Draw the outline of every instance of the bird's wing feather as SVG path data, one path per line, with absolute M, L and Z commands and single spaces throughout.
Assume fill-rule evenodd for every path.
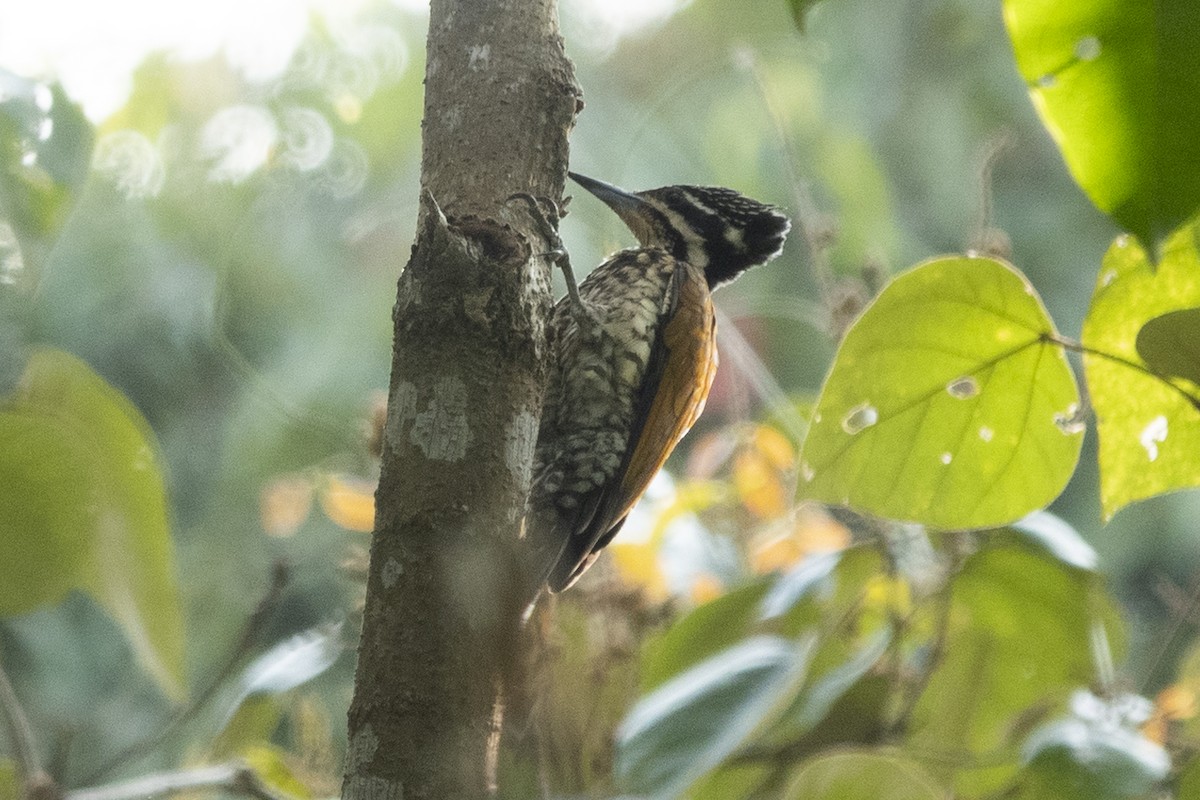
M 598 551 L 610 541 L 680 439 L 700 416 L 714 377 L 717 363 L 715 317 L 708 288 L 703 275 L 681 263 L 673 274 L 667 291 L 672 300 L 658 320 L 654 344 L 633 413 L 633 429 L 620 467 L 610 481 L 587 500 L 577 521 L 588 520 L 575 529 L 548 581 L 552 591 L 560 591 L 571 585 L 590 565 Z

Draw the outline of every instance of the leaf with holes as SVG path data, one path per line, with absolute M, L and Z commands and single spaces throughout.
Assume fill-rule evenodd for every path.
M 1164 243 L 1157 266 L 1152 265 L 1145 250 L 1129 237 L 1119 237 L 1105 256 L 1082 332 L 1083 344 L 1093 352 L 1084 354 L 1084 367 L 1098 426 L 1101 504 L 1106 519 L 1129 503 L 1171 491 L 1200 486 L 1200 388 L 1194 382 L 1150 373 L 1188 373 L 1182 354 L 1167 355 L 1161 346 L 1167 335 L 1179 331 L 1174 317 L 1171 313 L 1200 306 L 1200 256 L 1196 242 L 1200 225 L 1194 224 L 1178 231 Z M 1149 344 L 1144 332 L 1151 329 Z
M 1200 126 L 1200 19 L 1192 0 L 1091 0 L 1085 3 L 1054 3 L 1043 0 L 1004 0 L 1004 15 L 1019 69 L 1042 121 L 1059 147 L 1071 173 L 1096 206 L 1148 244 L 1155 242 L 1193 214 L 1200 201 L 1200 159 L 1195 158 L 1195 132 Z
M 951 529 L 994 527 L 1006 524 L 1048 504 L 1062 491 L 1078 460 L 1084 427 L 1077 420 L 1079 393 L 1048 314 L 1027 279 L 1006 263 L 988 258 L 946 257 L 927 262 L 897 277 L 868 308 L 845 337 L 824 386 L 802 454 L 800 497 L 843 505 L 884 517 Z

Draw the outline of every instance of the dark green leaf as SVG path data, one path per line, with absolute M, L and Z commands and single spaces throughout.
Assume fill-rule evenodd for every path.
M 1077 462 L 1084 430 L 1073 421 L 1080 401 L 1074 377 L 1060 348 L 1048 340 L 1057 334 L 1030 283 L 1008 264 L 988 258 L 948 257 L 927 262 L 894 279 L 845 336 L 826 382 L 801 456 L 801 497 L 842 504 L 883 517 L 954 529 L 992 527 L 1009 523 L 1049 503 L 1062 491 Z
M 1200 386 L 1200 308 L 1190 308 L 1167 313 L 1147 321 L 1138 332 L 1135 346 L 1138 354 L 1150 369 L 1162 376 L 1184 378 Z
M 1049 3 L 1042 0 L 1004 0 L 1004 14 L 1019 68 L 1027 83 L 1035 106 L 1075 178 L 1097 207 L 1150 245 L 1192 215 L 1200 202 L 1200 159 L 1195 158 L 1195 131 L 1200 129 L 1200 16 L 1191 0 L 1091 0 L 1087 2 Z
M 789 705 L 805 679 L 812 647 L 811 638 L 798 643 L 784 638 L 760 636 L 743 641 L 670 680 L 639 701 L 626 718 L 617 733 L 616 778 L 631 791 L 666 798 L 686 796 L 690 786 L 720 766 L 725 759 L 777 717 L 781 710 Z
M 1200 227 L 1194 224 L 1176 233 L 1164 243 L 1157 268 L 1153 268 L 1144 249 L 1128 237 L 1119 237 L 1105 256 L 1081 335 L 1086 349 L 1083 361 L 1091 399 L 1096 411 L 1099 440 L 1100 494 L 1104 516 L 1109 518 L 1127 504 L 1162 493 L 1200 486 L 1200 410 L 1186 393 L 1138 367 L 1143 363 L 1135 344 L 1144 324 L 1169 312 L 1200 306 L 1200 259 L 1195 240 Z

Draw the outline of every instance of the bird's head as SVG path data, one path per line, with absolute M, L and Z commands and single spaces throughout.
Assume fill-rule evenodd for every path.
M 678 185 L 631 193 L 597 180 L 572 172 L 569 177 L 607 204 L 629 227 L 642 246 L 662 248 L 704 272 L 710 289 L 729 282 L 746 270 L 770 260 L 780 252 L 790 225 L 789 219 L 773 207 L 758 202 L 727 188 Z

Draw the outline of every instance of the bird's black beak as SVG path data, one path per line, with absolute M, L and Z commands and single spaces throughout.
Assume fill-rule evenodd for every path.
M 635 195 L 610 184 L 573 172 L 568 172 L 568 176 L 579 185 L 601 200 L 620 216 L 624 219 L 626 213 L 637 213 L 644 205 L 644 201 Z

